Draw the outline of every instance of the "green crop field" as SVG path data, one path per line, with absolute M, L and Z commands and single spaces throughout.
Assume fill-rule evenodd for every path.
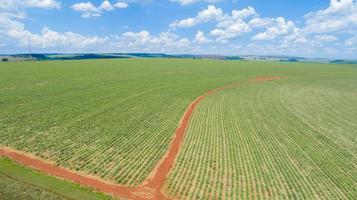
M 143 182 L 166 152 L 185 109 L 195 98 L 208 91 L 228 84 L 237 83 L 233 86 L 208 96 L 199 103 L 192 117 L 182 146 L 174 166 L 165 183 L 164 190 L 169 197 L 183 199 L 357 199 L 357 66 L 278 62 L 262 62 L 180 59 L 114 59 L 110 60 L 97 60 L 0 63 L 0 146 L 7 146 L 30 153 L 64 167 L 120 184 L 135 186 Z M 253 78 L 262 76 L 279 76 L 283 79 L 256 83 Z
M 290 77 L 286 79 L 262 83 L 243 83 L 239 86 L 221 91 L 203 100 L 194 114 L 183 148 L 175 167 L 167 182 L 167 189 L 172 196 L 181 199 L 333 199 L 357 199 L 357 144 L 357 74 L 351 70 L 326 67 L 331 73 L 318 73 L 314 75 Z
M 193 99 L 205 91 L 241 79 L 236 62 L 225 65 L 221 62 L 184 60 L 136 60 L 110 60 L 24 63 L 9 63 L 0 65 L 0 141 L 1 145 L 8 145 L 17 149 L 32 153 L 45 159 L 53 161 L 59 165 L 100 177 L 122 184 L 135 185 L 140 183 L 144 180 L 166 151 L 183 112 Z

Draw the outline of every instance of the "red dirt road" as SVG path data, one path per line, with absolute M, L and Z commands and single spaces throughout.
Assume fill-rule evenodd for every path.
M 155 168 L 149 177 L 145 180 L 141 186 L 135 188 L 107 182 L 98 178 L 83 175 L 54 165 L 32 156 L 25 153 L 7 148 L 0 148 L 0 156 L 7 157 L 21 164 L 54 176 L 60 177 L 71 181 L 117 197 L 136 200 L 168 200 L 168 198 L 164 196 L 161 190 L 165 180 L 173 166 L 174 163 L 177 156 L 192 114 L 198 103 L 208 95 L 227 88 L 237 85 L 238 84 L 233 84 L 225 86 L 210 91 L 196 98 L 189 106 L 183 116 L 178 127 L 175 132 L 175 136 L 172 141 L 167 152 L 163 158 Z M 281 79 L 282 77 L 274 76 L 276 77 L 257 77 L 253 80 L 257 83 Z
M 128 187 L 117 185 L 111 184 L 89 177 L 84 176 L 68 170 L 61 168 L 45 162 L 41 160 L 14 150 L 6 149 L 0 149 L 0 156 L 7 157 L 21 164 L 35 169 L 46 173 L 51 175 L 60 177 L 88 187 L 95 188 L 95 189 L 103 192 L 112 194 L 119 197 L 132 198 L 132 191 Z

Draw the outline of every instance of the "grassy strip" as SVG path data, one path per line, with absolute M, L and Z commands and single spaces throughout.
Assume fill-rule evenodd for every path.
M 61 200 L 65 199 L 60 196 L 34 186 L 26 184 L 6 176 L 0 173 L 0 199 L 5 200 L 23 199 L 30 200 Z
M 66 199 L 75 200 L 79 199 L 94 200 L 108 200 L 112 198 L 103 194 L 91 191 L 90 189 L 82 187 L 79 185 L 63 180 L 61 180 L 55 177 L 48 176 L 40 172 L 35 171 L 29 168 L 24 167 L 6 158 L 0 158 L 0 174 L 1 180 L 0 185 L 4 184 L 19 188 L 24 190 L 17 190 L 20 194 L 17 195 L 13 194 L 13 188 L 9 187 L 0 187 L 0 197 L 4 199 L 14 197 L 12 198 L 18 197 L 22 199 Z

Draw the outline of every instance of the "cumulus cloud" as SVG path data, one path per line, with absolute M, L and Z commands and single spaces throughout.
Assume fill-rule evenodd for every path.
M 18 21 L 11 18 L 2 16 L 0 15 L 1 22 L 0 23 L 0 34 L 4 35 L 16 41 L 17 41 L 18 45 L 22 46 L 26 46 L 28 42 L 28 38 L 31 38 L 31 43 L 34 47 L 46 49 L 51 48 L 61 48 L 65 47 L 70 46 L 74 48 L 86 48 L 90 46 L 94 46 L 99 44 L 103 44 L 108 38 L 91 37 L 87 37 L 76 33 L 70 32 L 66 32 L 62 33 L 54 31 L 46 27 L 43 28 L 40 34 L 35 34 L 25 29 L 24 24 Z
M 114 10 L 114 8 L 109 1 L 106 0 L 102 2 L 102 3 L 98 8 L 99 10 L 108 11 Z
M 83 14 L 81 16 L 84 18 L 96 17 L 100 17 L 103 13 L 104 12 L 106 12 L 114 10 L 116 8 L 120 8 L 120 9 L 129 7 L 128 6 L 128 4 L 124 2 L 119 1 L 115 4 L 113 5 L 107 0 L 105 0 L 97 7 L 90 2 L 83 2 L 74 4 L 70 7 L 75 11 L 80 12 Z
M 352 0 L 331 0 L 329 7 L 323 10 L 319 10 L 314 12 L 311 12 L 305 15 L 306 22 L 306 26 L 304 30 L 309 33 L 322 33 L 340 31 L 344 31 L 353 29 L 357 29 L 357 5 L 356 1 Z
M 231 38 L 237 37 L 252 30 L 249 24 L 244 20 L 257 16 L 256 10 L 252 7 L 248 7 L 240 10 L 234 10 L 229 14 L 224 13 L 221 8 L 218 8 L 213 5 L 209 5 L 206 9 L 199 12 L 196 17 L 184 19 L 182 20 L 178 20 L 170 24 L 170 28 L 181 28 L 192 27 L 201 23 L 216 22 L 215 28 L 211 31 L 211 35 L 215 37 L 220 41 L 224 41 Z
M 254 41 L 264 41 L 271 44 L 277 48 L 285 49 L 292 48 L 301 49 L 308 48 L 313 49 L 317 47 L 324 48 L 341 45 L 350 46 L 356 45 L 354 36 L 349 39 L 346 39 L 344 43 L 338 42 L 343 37 L 339 37 L 340 34 L 349 34 L 356 35 L 357 25 L 357 0 L 330 0 L 330 4 L 327 8 L 307 13 L 304 17 L 304 23 L 299 27 L 291 20 L 286 19 L 282 17 L 273 18 L 269 17 L 261 17 L 252 6 L 239 10 L 233 10 L 229 13 L 225 13 L 222 9 L 213 5 L 209 5 L 206 9 L 199 11 L 196 16 L 174 21 L 170 26 L 171 29 L 185 28 L 194 27 L 203 23 L 214 23 L 214 27 L 209 32 L 209 37 L 213 40 L 224 43 L 247 34 L 254 31 L 254 35 L 250 38 Z M 208 38 L 202 31 L 198 31 L 193 40 L 198 44 Z M 183 5 L 187 5 L 199 1 L 183 1 L 175 0 Z
M 216 28 L 211 31 L 211 34 L 221 41 L 225 41 L 225 40 L 237 37 L 245 33 L 252 31 L 252 29 L 249 24 L 245 21 L 248 18 L 255 17 L 257 14 L 254 8 L 252 7 L 248 7 L 241 10 L 233 10 L 230 15 L 227 14 L 222 17 L 218 22 L 219 22 L 216 26 Z
M 117 2 L 115 5 L 114 3 L 114 7 L 119 8 L 121 9 L 126 8 L 129 6 L 128 3 L 124 2 L 119 2 L 121 1 Z
M 56 1 L 50 0 L 29 0 L 27 1 L 22 1 L 24 4 L 19 5 L 20 1 L 5 1 L 8 3 L 1 4 L 0 11 L 0 37 L 3 37 L 9 39 L 16 44 L 23 47 L 27 46 L 28 42 L 28 38 L 30 38 L 32 46 L 36 49 L 44 49 L 48 50 L 50 49 L 57 50 L 69 47 L 73 49 L 85 49 L 91 46 L 96 48 L 96 45 L 102 44 L 107 41 L 107 37 L 99 38 L 101 37 L 93 36 L 94 37 L 79 35 L 81 34 L 70 32 L 57 32 L 47 27 L 43 27 L 40 33 L 36 34 L 26 30 L 24 23 L 22 22 L 26 17 L 26 8 L 53 9 L 60 8 L 60 3 Z M 18 5 L 17 9 L 13 9 L 15 5 Z
M 275 20 L 273 19 L 275 18 L 261 18 L 257 17 L 252 19 L 248 22 L 251 27 L 256 28 L 264 28 L 269 26 L 273 24 Z
M 217 37 L 218 40 L 227 42 L 225 41 L 228 39 L 229 39 L 237 37 L 243 34 L 251 31 L 251 29 L 246 23 L 241 20 L 237 20 L 236 22 L 223 29 L 221 28 L 217 28 L 211 31 L 211 34 L 216 37 Z
M 207 38 L 206 38 L 205 34 L 201 31 L 199 31 L 196 33 L 195 40 L 196 42 L 200 44 L 206 43 L 211 41 Z
M 286 21 L 283 17 L 279 17 L 274 20 L 273 20 L 269 23 L 268 23 L 264 25 L 268 27 L 266 31 L 264 32 L 259 33 L 253 37 L 253 40 L 270 40 L 274 39 L 278 36 L 284 35 L 288 35 L 295 34 L 298 30 L 298 29 L 292 21 Z
M 59 8 L 56 6 L 51 6 L 48 4 L 29 4 L 23 5 L 22 9 L 13 9 L 14 4 L 10 3 L 4 4 L 0 4 L 0 38 L 5 38 L 13 43 L 25 49 L 28 43 L 28 37 L 31 41 L 31 44 L 35 51 L 73 52 L 74 51 L 80 52 L 87 51 L 97 51 L 100 49 L 104 49 L 107 51 L 118 51 L 157 52 L 163 52 L 167 53 L 171 52 L 187 52 L 187 49 L 192 49 L 188 38 L 182 38 L 175 34 L 168 32 L 163 32 L 157 35 L 153 35 L 148 31 L 144 30 L 139 32 L 127 32 L 118 36 L 114 35 L 101 37 L 95 36 L 88 36 L 69 31 L 65 32 L 59 32 L 45 26 L 38 34 L 27 30 L 25 25 L 22 21 L 26 18 L 26 8 L 33 7 L 35 6 L 42 9 L 52 9 Z M 104 1 L 97 8 L 90 2 L 73 5 L 72 8 L 92 16 L 97 13 L 102 14 L 97 11 L 109 11 L 117 7 L 124 8 L 128 6 L 125 2 L 120 1 L 113 5 Z M 2 42 L 0 46 L 5 46 Z
M 55 0 L 27 0 L 25 4 L 26 5 L 28 6 L 26 7 L 30 7 L 47 8 L 60 8 L 61 5 L 60 2 L 59 2 Z
M 98 17 L 101 16 L 102 11 L 98 8 L 94 6 L 91 2 L 88 2 L 84 3 L 78 3 L 71 6 L 71 8 L 75 11 L 82 12 L 82 15 L 80 15 L 84 18 L 94 17 Z
M 46 49 L 55 48 L 61 48 L 69 46 L 80 49 L 84 48 L 88 48 L 89 46 L 93 46 L 97 45 L 102 44 L 108 39 L 106 38 L 100 38 L 96 36 L 94 37 L 86 37 L 76 33 L 68 32 L 60 33 L 52 30 L 47 27 L 44 27 L 40 34 L 34 34 L 29 31 L 22 29 L 13 29 L 8 31 L 8 36 L 19 41 L 19 44 L 25 46 L 27 45 L 27 38 L 31 38 L 31 43 L 34 47 Z
M 181 20 L 176 21 L 170 24 L 170 27 L 173 28 L 180 28 L 191 27 L 201 23 L 204 23 L 212 21 L 216 21 L 220 20 L 223 16 L 223 10 L 212 5 L 208 5 L 206 9 L 199 12 L 197 16 L 193 18 L 189 18 Z
M 55 0 L 25 0 L 27 1 L 21 0 L 0 0 L 0 10 L 15 10 L 23 8 L 37 8 L 54 9 L 54 8 L 58 9 L 61 7 L 61 3 L 59 1 Z

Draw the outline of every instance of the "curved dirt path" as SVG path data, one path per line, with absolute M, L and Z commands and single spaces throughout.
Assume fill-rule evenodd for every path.
M 177 156 L 192 114 L 199 102 L 207 96 L 221 90 L 238 85 L 236 82 L 236 84 L 232 84 L 211 90 L 200 96 L 193 101 L 186 110 L 175 133 L 175 135 L 166 154 L 150 174 L 148 178 L 138 187 L 132 187 L 111 183 L 95 177 L 88 176 L 63 168 L 59 167 L 28 154 L 8 148 L 0 148 L 0 156 L 7 157 L 21 164 L 54 176 L 60 177 L 71 181 L 117 197 L 136 200 L 170 200 L 164 196 L 161 190 L 165 180 L 173 166 L 174 163 Z M 253 81 L 257 83 L 275 80 L 283 78 L 278 76 L 266 76 L 264 77 L 256 77 Z

